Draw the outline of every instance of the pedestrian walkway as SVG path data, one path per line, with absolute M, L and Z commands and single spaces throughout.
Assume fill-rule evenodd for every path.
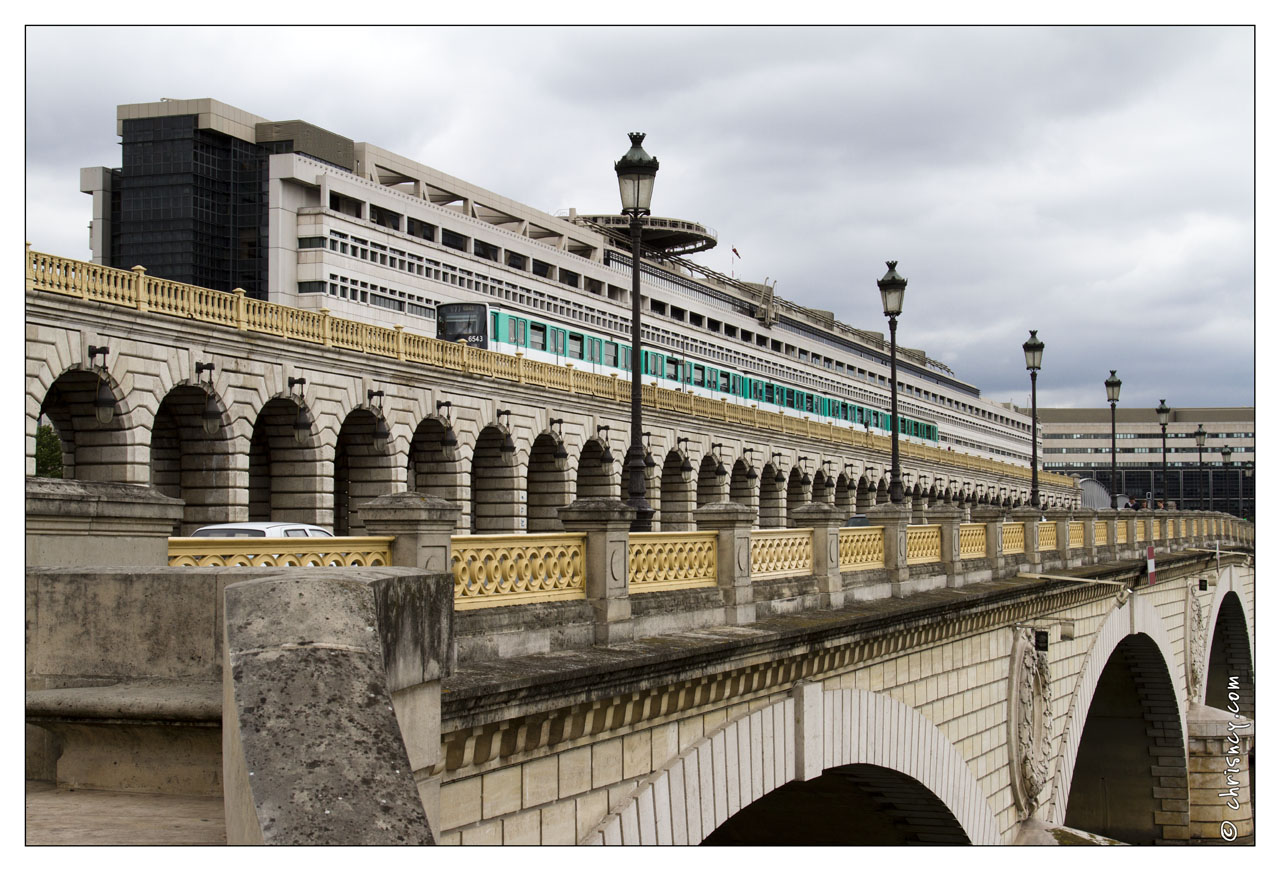
M 178 796 L 60 788 L 48 783 L 26 781 L 26 844 L 32 845 L 220 845 L 226 842 L 222 796 Z

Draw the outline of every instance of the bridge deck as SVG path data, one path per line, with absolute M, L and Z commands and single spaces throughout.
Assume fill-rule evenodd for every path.
M 31 845 L 170 845 L 174 846 L 221 845 L 226 843 L 223 797 L 161 795 L 60 788 L 48 783 L 26 781 L 26 844 Z

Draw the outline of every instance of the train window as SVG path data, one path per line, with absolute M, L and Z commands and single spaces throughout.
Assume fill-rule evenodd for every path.
M 763 399 L 766 403 L 775 404 L 775 386 L 771 383 L 766 382 L 763 386 Z
M 742 380 L 742 376 L 734 374 L 731 378 L 731 392 L 736 396 L 743 396 Z
M 611 367 L 617 367 L 619 363 L 619 346 L 615 343 L 607 341 L 604 345 L 604 364 Z
M 666 361 L 666 370 L 665 377 L 672 380 L 680 380 L 680 364 L 678 360 L 669 357 Z
M 804 404 L 804 409 L 809 412 L 814 412 L 814 396 L 811 394 L 805 393 Z
M 552 350 L 555 355 L 564 355 L 566 350 L 566 337 L 567 331 L 560 328 L 550 327 L 552 343 Z
M 602 360 L 602 340 L 597 338 L 587 338 L 587 344 L 588 360 L 599 364 Z
M 584 359 L 584 337 L 580 334 L 568 333 L 568 356 L 574 359 Z
M 631 352 L 631 347 L 623 345 L 620 348 L 621 368 L 626 371 L 632 371 Z
M 495 341 L 505 341 L 502 329 L 501 316 L 498 312 L 491 312 L 491 329 L 492 335 Z
M 538 323 L 532 323 L 530 326 L 530 337 L 529 348 L 537 350 L 547 350 L 547 329 L 545 325 Z
M 509 332 L 513 334 L 507 338 L 509 341 L 521 347 L 526 347 L 528 340 L 528 323 L 526 319 L 511 317 L 508 324 Z
M 730 390 L 730 373 L 722 371 L 720 374 L 720 390 L 727 392 Z
M 701 387 L 705 386 L 705 369 L 702 365 L 694 364 L 692 367 L 692 383 L 696 386 Z

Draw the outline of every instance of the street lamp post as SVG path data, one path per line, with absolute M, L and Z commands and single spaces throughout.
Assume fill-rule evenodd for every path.
M 1110 370 L 1110 377 L 1104 382 L 1111 411 L 1111 509 L 1117 509 L 1119 493 L 1116 485 L 1117 477 L 1116 436 L 1116 408 L 1119 398 L 1122 382 L 1116 375 L 1116 370 Z
M 1224 501 L 1226 508 L 1226 513 L 1230 513 L 1229 485 L 1230 481 L 1229 473 L 1231 458 L 1233 452 L 1230 445 L 1225 445 L 1221 450 L 1221 456 L 1223 461 L 1224 473 L 1224 486 L 1226 490 L 1224 497 Z
M 1044 343 L 1038 339 L 1036 330 L 1031 330 L 1029 339 L 1023 344 L 1026 366 L 1030 373 L 1032 410 L 1032 426 L 1031 430 L 1032 452 L 1031 466 L 1032 478 L 1031 501 L 1033 508 L 1039 509 L 1040 505 L 1038 483 L 1037 418 L 1036 391 L 1037 373 L 1041 366 L 1044 347 Z
M 1203 450 L 1207 435 L 1201 422 L 1194 434 L 1198 451 L 1198 462 L 1201 479 L 1201 487 L 1198 501 L 1200 506 L 1201 511 L 1205 510 L 1204 469 Z
M 901 504 L 904 500 L 904 491 L 899 458 L 898 392 L 896 370 L 896 337 L 897 317 L 901 314 L 907 281 L 896 272 L 897 261 L 885 261 L 889 271 L 877 283 L 882 300 L 884 314 L 889 319 L 891 346 L 891 466 L 890 499 L 893 504 Z
M 1165 405 L 1165 400 L 1161 399 L 1160 404 L 1156 410 L 1157 417 L 1161 428 L 1162 454 L 1162 466 L 1161 489 L 1164 510 L 1168 510 L 1169 497 L 1167 480 L 1167 458 L 1166 439 L 1167 427 L 1172 411 Z
M 631 427 L 630 442 L 625 461 L 629 475 L 627 503 L 636 510 L 631 531 L 644 532 L 650 530 L 653 511 L 646 499 L 642 414 L 641 404 L 643 371 L 640 274 L 642 217 L 650 213 L 651 197 L 659 161 L 641 148 L 645 133 L 628 133 L 632 146 L 615 165 L 622 204 L 622 214 L 629 216 L 632 245 L 631 340 Z

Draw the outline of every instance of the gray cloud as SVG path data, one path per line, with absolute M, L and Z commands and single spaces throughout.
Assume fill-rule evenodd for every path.
M 298 118 L 398 152 L 543 210 L 616 211 L 612 162 L 625 151 L 627 130 L 646 130 L 646 146 L 661 159 L 654 212 L 698 220 L 718 230 L 722 246 L 698 259 L 749 280 L 777 279 L 779 293 L 869 330 L 885 330 L 874 282 L 892 257 L 910 281 L 900 334 L 905 345 L 923 348 L 994 399 L 1027 401 L 1020 344 L 1034 327 L 1047 342 L 1041 403 L 1103 405 L 1102 380 L 1113 366 L 1125 380 L 1124 405 L 1241 405 L 1253 403 L 1253 32 L 1229 27 L 913 28 L 29 28 L 27 59 L 27 237 L 37 249 L 86 257 L 89 198 L 77 192 L 79 166 L 119 164 L 115 104 L 208 95 L 272 119 Z

